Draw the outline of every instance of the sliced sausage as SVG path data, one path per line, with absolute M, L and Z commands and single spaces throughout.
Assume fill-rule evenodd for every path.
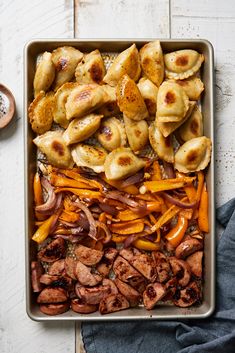
M 110 294 L 110 288 L 109 286 L 105 286 L 101 285 L 96 287 L 90 288 L 83 287 L 77 288 L 76 292 L 78 296 L 82 299 L 88 304 L 92 304 L 94 305 L 99 304 L 102 299 Z
M 143 301 L 144 305 L 147 310 L 151 310 L 157 303 L 157 302 L 163 298 L 166 293 L 166 291 L 164 287 L 161 283 L 155 282 L 156 283 L 149 284 L 143 294 Z
M 163 253 L 159 251 L 156 251 L 152 253 L 156 265 L 156 269 L 158 277 L 158 282 L 163 283 L 167 281 L 170 277 L 171 273 L 171 269 L 167 258 Z
M 201 296 L 200 289 L 196 283 L 197 282 L 191 282 L 187 287 L 179 291 L 176 291 L 173 302 L 174 302 L 175 305 L 181 307 L 188 307 L 199 301 L 201 299 L 200 296 Z
M 83 264 L 82 262 L 78 261 L 77 260 L 75 268 L 74 273 L 77 279 L 82 285 L 91 286 L 95 286 L 101 282 L 102 281 L 102 277 L 100 275 L 94 274 L 91 273 L 91 268 L 88 267 Z
M 77 261 L 70 257 L 66 257 L 65 262 L 65 271 L 67 275 L 71 278 L 75 280 L 77 280 L 76 276 L 75 275 L 75 270 L 77 262 Z
M 40 278 L 40 283 L 47 285 L 50 285 L 51 283 L 60 279 L 60 276 L 55 275 L 43 274 L 42 274 Z
M 152 258 L 146 254 L 139 254 L 141 255 L 136 255 L 130 260 L 130 264 L 135 268 L 146 278 L 152 282 L 154 282 L 156 278 L 156 271 L 155 264 Z
M 47 315 L 52 315 L 52 316 L 61 314 L 69 310 L 70 306 L 70 304 L 68 301 L 64 303 L 52 304 L 40 304 L 39 308 L 41 312 Z
M 128 261 L 129 261 L 136 255 L 140 255 L 141 253 L 141 251 L 135 248 L 130 247 L 128 248 L 124 248 L 120 250 L 119 254 Z
M 113 280 L 106 278 L 104 278 L 102 282 L 103 286 L 108 286 L 109 288 L 109 294 L 117 294 L 118 292 L 118 290 Z
M 134 307 L 138 305 L 141 297 L 139 292 L 129 285 L 127 283 L 123 282 L 117 278 L 115 279 L 115 283 L 120 293 L 125 296 L 128 301 L 129 302 L 131 307 Z
M 104 254 L 100 262 L 96 267 L 97 271 L 104 277 L 108 276 L 113 263 L 118 253 L 117 249 L 113 248 L 108 248 L 104 250 Z
M 192 238 L 193 239 L 189 239 L 182 242 L 176 247 L 175 251 L 175 255 L 177 258 L 184 259 L 188 256 L 197 251 L 202 249 L 203 247 L 203 243 L 200 241 L 196 239 Z
M 95 265 L 100 261 L 102 257 L 104 252 L 99 250 L 89 248 L 80 244 L 75 249 L 75 254 L 78 260 L 82 262 L 85 265 L 90 266 Z
M 191 276 L 191 272 L 190 267 L 185 260 L 178 259 L 175 257 L 170 257 L 169 260 L 172 269 L 173 275 L 177 277 L 178 282 L 181 287 L 185 287 L 189 283 Z
M 66 250 L 66 243 L 64 239 L 62 238 L 57 238 L 48 244 L 46 247 L 39 251 L 38 256 L 38 258 L 42 261 L 49 262 L 53 262 L 65 256 Z
M 48 270 L 48 274 L 53 275 L 62 275 L 65 269 L 65 259 L 61 259 L 59 260 L 58 260 L 52 263 Z
M 101 314 L 105 314 L 114 312 L 122 310 L 129 308 L 129 303 L 125 297 L 121 294 L 112 294 L 101 300 L 99 307 L 99 310 Z
M 44 271 L 44 270 L 40 262 L 38 261 L 32 261 L 31 264 L 31 281 L 33 292 L 40 292 L 42 289 L 43 288 L 41 282 L 40 283 L 40 278 L 42 275 Z
M 97 311 L 98 307 L 97 305 L 93 305 L 85 303 L 84 300 L 83 300 L 79 298 L 75 298 L 71 300 L 71 308 L 74 312 L 82 314 L 87 314 L 92 313 L 96 311 Z
M 120 256 L 118 256 L 114 262 L 113 266 L 113 270 L 116 276 L 121 280 L 130 284 L 130 282 L 133 278 L 137 283 L 140 280 L 142 280 L 142 275 L 134 268 L 129 264 L 127 260 L 126 260 Z
M 40 303 L 59 303 L 67 301 L 68 298 L 67 293 L 63 288 L 55 288 L 47 287 L 42 290 L 37 299 L 37 302 Z
M 191 269 L 192 274 L 199 278 L 203 277 L 202 276 L 202 267 L 203 251 L 198 251 L 187 257 L 186 261 L 189 265 Z
M 172 300 L 176 292 L 178 284 L 176 277 L 174 277 L 172 278 L 166 282 L 164 286 L 166 291 L 166 295 L 162 298 L 162 301 L 167 301 Z

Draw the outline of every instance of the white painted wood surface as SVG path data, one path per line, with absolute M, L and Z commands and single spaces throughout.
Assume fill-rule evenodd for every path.
M 23 133 L 22 129 L 23 109 L 23 62 L 22 58 L 24 42 L 33 38 L 54 37 L 63 38 L 76 36 L 82 38 L 126 38 L 130 37 L 143 38 L 208 38 L 215 47 L 216 71 L 216 122 L 217 142 L 216 146 L 217 172 L 217 204 L 221 204 L 235 194 L 234 172 L 235 162 L 235 145 L 233 137 L 235 130 L 235 103 L 233 99 L 235 88 L 235 66 L 234 62 L 235 48 L 234 36 L 235 32 L 235 9 L 233 0 L 220 1 L 210 0 L 64 0 L 30 0 L 14 0 L 10 1 L 0 0 L 0 81 L 8 86 L 15 94 L 17 105 L 17 119 L 7 128 L 0 132 L 0 232 L 1 239 L 0 256 L 0 281 L 1 285 L 0 298 L 0 353 L 42 353 L 67 352 L 78 353 L 83 351 L 80 336 L 80 327 L 77 328 L 77 335 L 75 339 L 73 323 L 45 324 L 35 323 L 28 319 L 25 312 L 24 275 L 24 230 L 23 181 Z
M 67 353 L 75 353 L 75 331 L 73 323 L 47 324 L 42 324 L 31 321 L 27 316 L 25 310 L 24 243 L 24 196 L 23 157 L 24 153 L 23 144 L 23 46 L 28 40 L 38 37 L 73 37 L 73 1 L 55 0 L 51 1 L 25 0 L 4 1 L 0 0 L 0 81 L 8 86 L 15 96 L 17 107 L 17 115 L 11 126 L 0 132 L 0 235 L 1 239 L 0 254 L 0 353 L 50 353 L 54 352 Z

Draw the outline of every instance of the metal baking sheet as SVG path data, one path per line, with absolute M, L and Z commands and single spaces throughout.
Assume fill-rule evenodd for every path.
M 31 239 L 33 232 L 33 223 L 34 219 L 33 210 L 33 178 L 36 168 L 36 149 L 32 141 L 34 136 L 28 121 L 27 110 L 30 103 L 33 99 L 33 80 L 35 71 L 36 61 L 39 54 L 45 51 L 51 51 L 59 46 L 70 45 L 75 47 L 84 52 L 89 52 L 95 49 L 99 49 L 103 53 L 117 53 L 124 50 L 135 42 L 138 48 L 155 39 L 117 39 L 113 40 L 107 39 L 98 40 L 94 39 L 49 39 L 35 40 L 30 42 L 25 46 L 24 61 L 24 105 L 25 109 L 24 130 L 25 156 L 25 247 L 26 277 L 26 310 L 29 317 L 34 320 L 39 321 L 44 321 L 75 320 L 79 321 L 98 320 L 135 320 L 158 319 L 175 319 L 182 318 L 186 319 L 205 318 L 211 315 L 215 306 L 215 202 L 214 198 L 215 192 L 214 169 L 214 96 L 213 88 L 214 84 L 214 65 L 213 48 L 210 42 L 206 40 L 180 39 L 175 40 L 161 39 L 161 44 L 164 52 L 168 52 L 183 49 L 194 49 L 204 54 L 205 60 L 200 73 L 203 82 L 205 86 L 205 91 L 201 100 L 201 104 L 204 120 L 204 134 L 212 139 L 212 153 L 210 166 L 206 177 L 210 197 L 209 200 L 209 211 L 210 233 L 205 236 L 204 245 L 204 268 L 203 299 L 202 304 L 198 307 L 180 308 L 173 305 L 161 304 L 151 311 L 147 311 L 143 306 L 105 315 L 102 315 L 98 312 L 86 315 L 83 315 L 70 311 L 58 316 L 47 316 L 40 312 L 36 300 L 36 296 L 31 290 L 30 267 L 31 260 L 35 259 L 37 250 Z

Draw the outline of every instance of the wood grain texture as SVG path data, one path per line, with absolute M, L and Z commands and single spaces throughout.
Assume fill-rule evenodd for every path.
M 31 321 L 27 316 L 25 311 L 24 244 L 24 190 L 23 159 L 24 155 L 23 138 L 23 47 L 27 41 L 34 38 L 53 37 L 73 37 L 73 1 L 56 0 L 48 1 L 34 0 L 28 1 L 24 0 L 0 1 L 0 80 L 10 88 L 15 96 L 17 108 L 17 114 L 11 125 L 0 132 L 0 233 L 1 237 L 0 258 L 0 281 L 1 285 L 0 296 L 0 353 L 51 353 L 58 352 L 63 353 L 68 352 L 75 353 L 75 332 L 73 323 L 54 323 L 42 324 Z
M 86 38 L 165 38 L 169 36 L 169 0 L 75 0 L 75 37 Z
M 233 98 L 235 93 L 235 65 L 234 61 L 235 51 L 235 43 L 234 39 L 235 31 L 235 9 L 233 0 L 222 1 L 204 0 L 171 0 L 171 28 L 172 38 L 201 38 L 208 39 L 214 47 L 215 52 L 216 78 L 216 84 L 215 88 L 216 100 L 215 128 L 216 134 L 216 146 L 214 146 L 216 154 L 217 205 L 220 205 L 232 197 L 235 193 L 234 173 L 235 167 L 235 145 L 234 140 L 235 118 L 235 102 Z

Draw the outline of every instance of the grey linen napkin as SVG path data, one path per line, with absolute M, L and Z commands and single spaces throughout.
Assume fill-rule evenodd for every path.
M 235 353 L 235 197 L 217 210 L 217 220 L 226 228 L 223 233 L 217 248 L 217 302 L 216 309 L 213 315 L 209 318 L 202 320 L 150 321 L 120 322 L 104 322 L 82 323 L 82 333 L 85 349 L 87 353 L 174 353 L 220 353 L 224 352 L 229 353 Z

